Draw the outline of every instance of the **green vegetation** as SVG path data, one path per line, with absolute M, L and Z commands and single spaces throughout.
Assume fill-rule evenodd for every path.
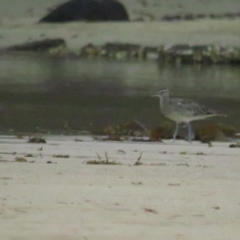
M 98 160 L 91 160 L 86 162 L 86 164 L 99 165 L 122 165 L 121 163 L 114 161 L 109 161 L 108 155 L 106 151 L 105 154 L 105 159 L 102 159 L 100 155 L 97 153 L 96 152 Z

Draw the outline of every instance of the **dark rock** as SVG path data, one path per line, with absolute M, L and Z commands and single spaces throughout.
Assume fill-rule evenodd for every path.
M 224 17 L 232 19 L 237 17 L 238 16 L 234 13 L 226 13 L 225 12 Z
M 230 59 L 229 59 L 228 63 L 235 65 L 235 64 L 238 65 L 240 64 L 240 56 L 236 56 L 238 57 L 234 57 Z
M 202 13 L 198 14 L 194 17 L 197 19 L 202 19 L 206 17 L 206 15 L 204 14 L 200 14 Z
M 181 54 L 187 51 L 191 50 L 191 46 L 187 44 L 177 44 L 175 45 L 174 45 L 166 49 L 165 50 L 166 53 L 177 53 Z
M 40 23 L 46 22 L 57 23 L 73 21 L 128 21 L 129 19 L 128 14 L 124 6 L 119 2 L 115 0 L 71 0 L 59 6 L 40 20 Z
M 46 143 L 46 140 L 40 137 L 30 137 L 28 143 Z
M 194 20 L 195 18 L 193 14 L 187 14 L 185 15 L 184 15 L 182 19 L 185 20 Z
M 69 155 L 64 155 L 61 154 L 57 155 L 53 155 L 54 158 L 69 158 Z
M 161 62 L 175 63 L 180 62 L 178 63 L 183 63 L 192 62 L 192 52 L 193 52 L 190 45 L 184 44 L 177 44 L 179 45 L 174 45 L 166 49 L 164 49 L 160 52 L 158 61 L 159 60 Z
M 103 47 L 102 56 L 108 57 L 121 58 L 136 58 L 141 49 L 141 46 L 137 44 L 119 43 L 115 42 L 117 43 L 106 43 Z
M 223 15 L 219 14 L 211 14 L 210 13 L 209 18 L 214 19 L 222 19 L 223 17 Z
M 240 148 L 240 143 L 238 142 L 235 144 L 231 144 L 230 143 L 229 148 Z
M 49 52 L 49 51 L 54 49 L 63 47 L 64 48 L 66 47 L 66 43 L 65 42 L 63 39 L 46 39 L 44 40 L 36 41 L 13 46 L 6 49 L 6 50 L 15 51 L 22 51 L 41 52 Z
M 162 18 L 163 21 L 178 21 L 182 19 L 181 15 L 164 15 Z
M 213 47 L 214 46 L 208 45 L 195 45 L 191 47 L 194 53 L 199 52 L 201 53 L 206 52 L 210 52 Z
M 157 60 L 159 59 L 159 55 L 160 49 L 159 47 L 148 47 L 146 46 L 142 48 L 143 59 L 152 60 Z
M 121 53 L 125 53 L 125 56 L 128 57 L 134 56 L 141 48 L 141 46 L 136 44 L 132 44 L 118 43 L 106 43 L 103 47 L 103 55 L 106 56 L 115 56 Z
M 94 44 L 87 44 L 87 45 L 81 48 L 79 54 L 81 55 L 79 56 L 88 57 L 93 57 L 100 56 L 101 52 L 101 48 L 98 47 L 93 45 Z

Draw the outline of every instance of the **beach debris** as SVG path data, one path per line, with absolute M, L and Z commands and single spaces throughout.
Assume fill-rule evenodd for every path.
M 176 164 L 176 166 L 182 166 L 189 167 L 189 164 L 185 163 L 178 163 L 180 164 Z
M 199 167 L 208 168 L 210 167 L 206 165 L 198 165 L 195 167 Z
M 142 185 L 143 183 L 139 181 L 140 182 L 133 182 L 130 184 L 135 185 Z
M 81 139 L 76 138 L 74 141 L 77 142 L 83 142 L 83 140 Z
M 173 129 L 175 125 L 169 122 L 166 122 L 161 125 L 154 128 L 149 132 L 149 137 L 151 141 L 161 141 L 161 139 L 171 139 L 172 137 L 172 135 Z M 177 138 L 179 138 L 178 136 Z
M 61 154 L 59 155 L 53 155 L 54 158 L 69 158 L 71 156 L 67 155 L 63 155 Z
M 33 157 L 33 155 L 31 154 L 26 154 L 25 157 Z
M 206 155 L 202 152 L 197 152 L 196 155 Z
M 15 137 L 18 139 L 23 139 L 25 137 L 21 134 L 17 134 Z
M 134 120 L 127 122 L 113 126 L 110 126 L 103 129 L 100 133 L 101 134 L 106 135 L 113 138 L 117 136 L 117 137 L 122 136 L 131 136 L 138 137 L 146 135 L 148 131 L 143 124 L 138 121 Z
M 174 184 L 176 183 L 172 184 L 174 183 L 169 183 L 168 186 L 180 186 L 180 184 L 178 183 Z
M 147 137 L 135 137 L 128 139 L 131 140 L 133 142 L 153 142 Z M 158 141 L 161 142 L 161 140 Z
M 143 124 L 142 124 L 138 121 L 132 120 L 132 121 L 120 124 L 114 126 L 110 126 L 105 128 L 99 132 L 98 133 L 98 134 L 103 135 L 107 135 L 107 137 L 100 138 L 100 140 L 105 141 L 122 141 L 127 139 L 133 141 L 149 142 L 149 139 L 144 139 L 144 136 L 148 135 L 148 131 Z
M 123 141 L 123 140 L 120 136 L 116 136 L 112 135 L 111 136 L 107 136 L 107 137 L 100 138 L 101 141 Z
M 104 160 L 98 161 L 100 160 L 89 160 L 91 161 L 87 161 L 86 164 L 99 165 L 121 165 L 121 163 L 113 161 L 108 161 Z
M 46 140 L 41 137 L 34 136 L 30 136 L 29 141 L 28 139 L 28 143 L 46 143 Z
M 160 151 L 157 153 L 163 154 L 167 154 L 167 151 Z
M 21 157 L 16 157 L 15 160 L 17 162 L 22 162 L 20 163 L 28 162 L 25 158 Z
M 145 210 L 145 212 L 153 213 L 154 214 L 158 214 L 158 212 L 156 210 L 148 208 L 143 209 Z
M 234 138 L 236 134 L 236 129 L 233 127 L 229 125 L 221 123 L 209 123 L 197 128 L 195 132 L 195 140 L 198 140 L 202 142 L 206 142 L 208 143 L 211 141 L 225 141 L 230 138 Z
M 118 150 L 117 153 L 118 154 L 124 154 L 125 156 L 126 152 L 122 150 Z
M 180 151 L 180 155 L 186 155 L 188 153 L 186 151 L 182 151 L 181 153 Z
M 230 144 L 229 147 L 230 148 L 240 148 L 240 142 L 238 141 L 234 144 Z
M 220 208 L 221 207 L 217 206 L 212 208 L 216 209 L 214 210 L 220 210 Z
M 96 153 L 98 160 L 92 160 L 86 161 L 86 164 L 99 165 L 122 165 L 121 163 L 114 161 L 109 161 L 108 155 L 106 151 L 105 154 L 105 158 L 103 161 L 101 157 L 98 153 Z
M 143 152 L 141 152 L 138 158 L 137 159 L 137 160 L 134 164 L 134 166 L 139 166 L 143 164 L 140 160 L 141 160 Z
M 187 14 L 177 14 L 171 15 L 167 14 L 162 17 L 161 20 L 164 21 L 170 21 L 168 22 L 177 21 L 190 21 L 200 19 L 221 19 L 233 19 L 240 18 L 240 16 L 239 12 L 234 12 L 228 13 L 229 12 L 225 13 L 217 14 L 212 13 L 208 14 L 201 13 L 193 14 L 185 13 Z

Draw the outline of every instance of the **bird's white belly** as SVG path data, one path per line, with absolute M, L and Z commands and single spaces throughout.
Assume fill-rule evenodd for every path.
M 201 120 L 205 119 L 209 117 L 213 117 L 215 115 L 211 114 L 213 115 L 207 115 L 191 116 L 184 116 L 176 112 L 171 112 L 173 113 L 167 114 L 164 116 L 166 117 L 173 121 L 178 123 L 183 122 L 187 123 L 192 121 Z
M 191 119 L 191 117 L 181 115 L 176 112 L 172 112 L 172 113 L 165 115 L 166 117 L 173 121 L 178 123 L 183 122 L 189 122 Z

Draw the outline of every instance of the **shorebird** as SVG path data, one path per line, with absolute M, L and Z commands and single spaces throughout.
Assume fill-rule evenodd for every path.
M 179 125 L 181 123 L 186 123 L 188 127 L 188 141 L 191 142 L 192 138 L 192 131 L 190 122 L 198 120 L 202 120 L 210 117 L 221 116 L 223 115 L 216 112 L 216 111 L 209 108 L 191 100 L 178 98 L 169 98 L 169 91 L 166 89 L 162 89 L 156 94 L 150 96 L 153 97 L 159 97 L 160 99 L 160 110 L 163 115 L 167 118 L 175 122 L 176 123 L 176 127 L 173 136 L 173 142 L 174 142 L 178 133 Z

